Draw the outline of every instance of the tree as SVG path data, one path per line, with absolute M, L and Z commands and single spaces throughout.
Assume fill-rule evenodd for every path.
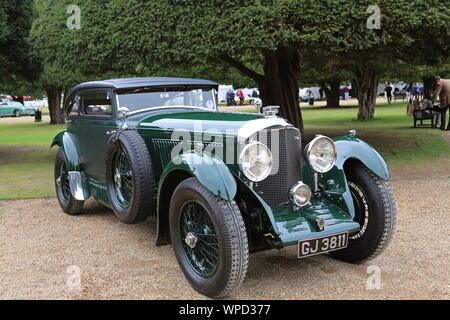
M 60 124 L 65 122 L 65 118 L 62 106 L 62 96 L 66 97 L 71 87 L 80 82 L 90 79 L 89 75 L 81 73 L 90 67 L 92 62 L 87 55 L 89 52 L 80 52 L 77 48 L 77 44 L 82 34 L 81 29 L 71 28 L 68 27 L 68 20 L 70 17 L 68 10 L 73 1 L 44 0 L 37 0 L 35 3 L 35 9 L 37 13 L 37 17 L 34 21 L 29 38 L 34 53 L 40 61 L 42 68 L 38 83 L 39 87 L 46 92 L 48 103 L 51 124 Z
M 412 64 L 423 64 L 427 57 L 447 54 L 450 43 L 449 38 L 450 10 L 447 4 L 441 1 L 416 0 L 410 1 L 394 0 L 370 1 L 361 0 L 353 3 L 349 11 L 349 16 L 345 19 L 349 24 L 338 38 L 342 39 L 342 45 L 332 50 L 340 56 L 344 67 L 353 72 L 354 78 L 352 82 L 356 90 L 359 106 L 358 119 L 372 119 L 374 115 L 378 84 L 384 73 L 405 62 L 416 61 Z M 368 28 L 372 18 L 376 19 L 379 12 L 380 28 Z M 369 19 L 362 9 L 375 4 L 379 6 L 372 10 L 368 10 L 372 15 Z M 353 38 L 349 41 L 344 40 Z
M 165 70 L 171 70 L 184 67 L 189 70 L 195 65 L 205 65 L 219 66 L 226 64 L 234 68 L 257 84 L 260 89 L 260 94 L 265 105 L 281 105 L 280 114 L 302 130 L 303 126 L 299 105 L 298 89 L 303 53 L 306 49 L 327 44 L 329 38 L 340 24 L 331 13 L 337 10 L 335 4 L 344 0 L 326 1 L 240 1 L 234 0 L 205 2 L 197 0 L 164 1 L 112 0 L 100 2 L 101 11 L 97 16 L 91 15 L 91 1 L 86 1 L 82 9 L 83 15 L 87 14 L 97 22 L 89 21 L 92 27 L 84 31 L 77 50 L 102 53 L 98 56 L 91 56 L 94 65 L 104 66 L 113 61 L 115 70 L 129 70 L 133 73 L 145 71 L 153 74 Z M 108 35 L 108 44 L 97 41 Z M 222 80 L 219 73 L 210 78 Z M 98 17 L 109 22 L 103 24 Z M 323 23 L 327 24 L 328 28 L 323 28 Z
M 33 80 L 38 72 L 39 68 L 38 64 L 33 59 L 26 39 L 30 30 L 33 17 L 32 0 L 22 0 L 18 1 L 8 0 L 0 0 L 0 85 L 11 94 L 15 95 L 16 84 L 28 80 Z

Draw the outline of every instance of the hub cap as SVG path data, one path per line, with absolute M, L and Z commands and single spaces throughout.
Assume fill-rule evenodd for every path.
M 210 214 L 203 204 L 195 200 L 190 200 L 185 203 L 180 210 L 179 223 L 179 230 L 181 239 L 184 239 L 182 245 L 184 253 L 192 269 L 199 275 L 203 277 L 211 277 L 217 270 L 219 263 L 219 245 L 215 229 L 212 222 Z
M 133 177 L 132 173 L 131 166 L 128 156 L 122 149 L 116 152 L 113 158 L 112 175 L 112 179 L 114 182 L 113 186 L 116 199 L 121 207 L 126 208 L 129 206 L 132 198 L 133 190 Z
M 197 244 L 198 238 L 192 233 L 190 232 L 186 234 L 185 242 L 191 249 L 195 248 L 196 244 Z

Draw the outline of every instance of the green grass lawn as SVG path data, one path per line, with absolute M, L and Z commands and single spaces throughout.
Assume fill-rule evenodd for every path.
M 50 150 L 50 144 L 55 134 L 66 127 L 63 125 L 50 125 L 46 123 L 21 123 L 19 124 L 0 124 L 0 199 L 10 199 L 29 198 L 50 197 L 54 196 L 53 175 L 53 159 L 55 150 Z
M 350 129 L 356 129 L 358 137 L 368 142 L 381 152 L 390 166 L 394 179 L 404 179 L 434 177 L 449 177 L 450 169 L 450 145 L 441 137 L 442 131 L 435 129 L 411 129 L 412 119 L 406 115 L 406 107 L 404 103 L 399 103 L 388 106 L 384 105 L 377 106 L 374 120 L 356 121 L 357 106 L 347 106 L 337 109 L 331 109 L 323 107 L 302 107 L 305 126 L 305 131 L 307 138 L 312 138 L 315 134 L 319 133 L 331 136 L 343 135 Z M 48 149 L 52 139 L 57 132 L 65 129 L 64 125 L 57 126 L 41 123 L 0 124 L 0 199 L 8 199 L 50 197 L 54 197 L 53 172 L 53 161 L 55 150 Z M 247 111 L 253 112 L 254 108 Z

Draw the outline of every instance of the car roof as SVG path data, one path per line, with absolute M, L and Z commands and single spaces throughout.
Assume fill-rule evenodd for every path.
M 161 77 L 142 77 L 138 78 L 129 78 L 113 79 L 97 81 L 85 82 L 78 85 L 73 88 L 71 92 L 76 91 L 83 89 L 96 88 L 102 88 L 123 89 L 143 87 L 160 86 L 187 85 L 195 85 L 218 86 L 219 84 L 215 82 L 208 80 L 201 79 L 183 78 Z

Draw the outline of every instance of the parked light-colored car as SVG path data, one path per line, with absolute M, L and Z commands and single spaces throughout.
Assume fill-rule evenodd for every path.
M 23 115 L 27 115 L 34 116 L 35 112 L 39 109 L 37 107 L 31 106 L 24 106 L 22 103 L 14 101 L 4 101 L 0 102 L 0 117 L 5 116 L 10 116 L 19 117 Z

